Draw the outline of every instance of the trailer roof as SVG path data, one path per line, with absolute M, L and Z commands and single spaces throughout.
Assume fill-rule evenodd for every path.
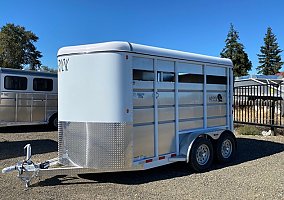
M 112 42 L 109 42 L 93 44 L 83 45 L 64 47 L 59 49 L 57 56 L 73 55 L 80 54 L 88 54 L 100 52 L 131 52 L 140 54 L 157 56 L 162 57 L 179 59 L 193 61 L 207 62 L 208 63 L 225 65 L 229 67 L 233 67 L 232 61 L 229 59 L 210 56 L 185 52 L 174 50 L 143 45 L 133 43 L 125 42 L 116 41 Z
M 57 77 L 57 74 L 55 73 L 47 72 L 43 72 L 28 70 L 12 69 L 8 68 L 4 68 L 0 67 L 0 73 L 4 73 L 16 75 L 28 75 L 35 76 L 52 77 Z

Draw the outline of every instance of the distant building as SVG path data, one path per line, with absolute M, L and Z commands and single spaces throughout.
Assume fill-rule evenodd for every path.
M 268 98 L 269 96 L 269 99 L 274 98 L 276 99 L 274 100 L 282 100 L 284 96 L 283 78 L 282 76 L 272 75 L 247 75 L 249 76 L 236 77 L 234 83 L 234 87 L 240 89 L 235 89 L 235 94 L 236 92 L 240 95 L 244 95 L 247 96 L 249 100 L 256 99 L 260 99 L 264 100 Z
M 240 86 L 259 85 L 276 84 L 282 84 L 284 79 L 283 78 L 282 74 L 279 73 L 279 75 L 251 75 L 239 77 L 236 77 L 234 82 L 234 86 L 236 87 Z

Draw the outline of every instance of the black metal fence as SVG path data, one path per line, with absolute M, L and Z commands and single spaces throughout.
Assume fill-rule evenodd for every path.
M 277 84 L 266 84 L 264 85 L 254 85 L 242 86 L 234 87 L 234 122 L 236 123 L 258 125 L 263 126 L 267 126 L 273 128 L 284 128 L 284 121 L 283 97 L 284 91 L 281 91 L 284 89 L 283 85 Z

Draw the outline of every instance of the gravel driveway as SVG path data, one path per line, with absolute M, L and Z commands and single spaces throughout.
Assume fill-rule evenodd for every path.
M 238 150 L 237 157 L 233 163 L 226 165 L 219 165 L 215 164 L 209 172 L 197 174 L 191 170 L 183 163 L 177 163 L 145 171 L 79 175 L 72 177 L 58 176 L 47 179 L 34 184 L 27 190 L 25 190 L 23 183 L 18 180 L 15 173 L 0 175 L 0 186 L 1 188 L 0 199 L 228 199 L 284 199 L 284 136 L 267 137 L 253 136 L 238 136 Z M 0 169 L 14 164 L 18 161 L 23 159 L 24 154 L 23 147 L 28 143 L 32 144 L 33 160 L 37 162 L 56 157 L 57 155 L 57 132 L 53 131 L 47 131 L 46 126 L 36 126 L 32 127 L 0 128 Z

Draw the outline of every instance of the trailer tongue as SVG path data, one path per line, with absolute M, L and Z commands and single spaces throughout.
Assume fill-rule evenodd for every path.
M 2 169 L 3 174 L 12 172 L 13 171 L 17 171 L 18 173 L 18 178 L 22 181 L 24 182 L 26 188 L 27 188 L 31 185 L 32 180 L 37 178 L 40 180 L 44 178 L 46 178 L 59 175 L 74 175 L 88 173 L 112 172 L 114 170 L 108 170 L 106 169 L 102 170 L 91 168 L 81 167 L 77 166 L 69 167 L 64 166 L 58 162 L 58 158 L 56 158 L 39 163 L 34 163 L 31 159 L 31 145 L 27 144 L 24 149 L 26 149 L 26 159 L 22 161 L 17 163 L 16 165 L 7 167 Z M 121 170 L 124 171 L 134 170 L 134 168 L 130 169 Z
M 58 158 L 36 164 L 31 161 L 31 145 L 26 146 L 27 157 L 24 161 L 2 170 L 3 174 L 16 169 L 27 188 L 33 178 L 58 175 L 139 170 L 144 170 L 180 161 L 188 163 L 197 172 L 208 170 L 213 162 L 213 156 L 220 162 L 230 162 L 234 157 L 236 150 L 236 141 L 233 131 L 232 109 L 233 83 L 232 62 L 228 59 L 200 55 L 124 42 L 110 42 L 105 43 L 61 48 L 58 52 L 58 80 L 59 118 L 58 127 Z

